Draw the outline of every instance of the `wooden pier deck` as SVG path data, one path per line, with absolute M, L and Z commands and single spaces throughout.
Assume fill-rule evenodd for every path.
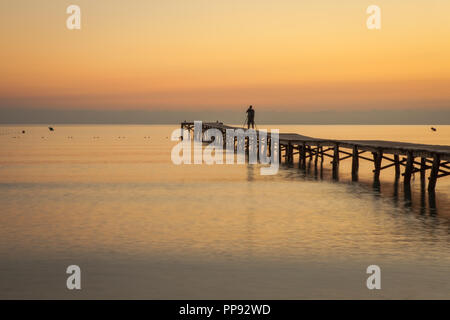
M 410 185 L 412 175 L 416 172 L 420 172 L 421 183 L 424 188 L 428 170 L 428 192 L 434 192 L 437 180 L 450 175 L 450 145 L 433 145 L 377 140 L 344 140 L 316 138 L 293 133 L 279 133 L 279 159 L 281 163 L 283 158 L 286 164 L 294 166 L 294 155 L 298 154 L 298 165 L 300 169 L 305 169 L 307 160 L 313 161 L 316 168 L 319 158 L 322 165 L 325 157 L 331 158 L 333 177 L 337 179 L 340 161 L 352 158 L 352 181 L 358 181 L 359 159 L 374 162 L 374 180 L 379 181 L 381 171 L 394 166 L 396 181 L 402 176 L 406 187 Z M 209 129 L 217 129 L 221 131 L 225 140 L 226 129 L 244 129 L 239 127 L 228 126 L 220 122 L 207 122 L 202 124 L 202 133 Z M 194 122 L 183 121 L 180 129 L 194 131 Z M 270 131 L 266 134 L 270 141 Z M 402 173 L 400 167 L 404 168 Z M 386 164 L 382 165 L 384 160 Z

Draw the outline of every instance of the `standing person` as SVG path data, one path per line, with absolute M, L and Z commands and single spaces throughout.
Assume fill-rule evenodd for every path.
M 246 112 L 247 114 L 247 122 L 248 128 L 249 130 L 251 124 L 252 128 L 253 130 L 255 126 L 254 118 L 255 116 L 255 112 L 251 105 L 250 105 Z

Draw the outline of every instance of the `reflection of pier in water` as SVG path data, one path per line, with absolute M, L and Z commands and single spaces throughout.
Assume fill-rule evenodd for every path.
M 352 159 L 351 171 L 352 181 L 358 181 L 359 161 L 364 160 L 372 162 L 374 166 L 373 171 L 373 186 L 375 191 L 380 188 L 380 175 L 383 170 L 394 167 L 395 171 L 394 196 L 398 196 L 398 184 L 401 177 L 403 177 L 405 203 L 411 202 L 411 178 L 416 172 L 420 172 L 421 198 L 424 201 L 427 188 L 430 209 L 436 207 L 435 190 L 438 179 L 450 175 L 450 146 L 418 144 L 392 141 L 372 140 L 341 140 L 316 138 L 290 133 L 279 133 L 279 145 L 275 144 L 273 152 L 279 158 L 280 164 L 283 160 L 287 166 L 296 166 L 308 172 L 314 165 L 314 175 L 323 177 L 323 165 L 325 158 L 331 158 L 332 178 L 338 181 L 340 162 L 347 159 Z M 237 130 L 242 128 L 229 126 L 219 122 L 202 123 L 201 131 L 202 137 L 207 129 L 216 129 L 221 132 L 224 145 L 226 144 L 226 130 Z M 256 143 L 249 143 L 251 130 L 247 130 L 245 137 L 245 149 L 248 154 L 253 144 L 257 149 L 256 155 L 260 152 L 259 147 L 264 145 L 266 141 L 260 141 L 258 133 Z M 194 122 L 184 122 L 180 123 L 182 129 L 194 132 Z M 271 134 L 267 131 L 267 145 L 271 142 Z M 298 160 L 295 164 L 294 155 L 298 155 Z M 234 136 L 235 149 L 238 142 Z M 271 151 L 268 147 L 266 152 L 270 155 Z M 388 163 L 382 166 L 383 160 Z M 428 174 L 428 187 L 426 184 Z M 321 170 L 317 170 L 319 165 Z

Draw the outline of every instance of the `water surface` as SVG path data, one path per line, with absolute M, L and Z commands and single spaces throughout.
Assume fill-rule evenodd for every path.
M 351 159 L 341 162 L 339 182 L 331 180 L 331 165 L 326 159 L 323 170 L 314 171 L 314 164 L 306 171 L 282 166 L 277 176 L 260 176 L 258 165 L 173 165 L 170 159 L 171 148 L 178 142 L 170 142 L 170 134 L 177 126 L 68 126 L 56 126 L 53 133 L 44 126 L 0 126 L 0 298 L 112 298 L 179 299 L 248 298 L 252 299 L 349 298 L 450 298 L 450 178 L 439 179 L 435 196 L 430 203 L 428 194 L 421 192 L 419 175 L 413 179 L 411 193 L 404 192 L 402 183 L 395 185 L 392 168 L 381 172 L 381 186 L 373 186 L 372 163 L 360 160 L 360 182 L 351 183 Z M 379 139 L 450 145 L 450 126 L 440 126 L 435 133 L 426 126 L 275 126 L 282 132 L 293 132 L 316 137 L 342 139 Z M 82 268 L 82 291 L 67 291 L 65 268 L 72 263 Z M 382 272 L 382 291 L 369 291 L 366 287 L 366 267 L 372 264 L 380 265 Z

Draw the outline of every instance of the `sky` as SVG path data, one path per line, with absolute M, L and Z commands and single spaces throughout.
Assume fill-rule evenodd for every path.
M 438 110 L 447 112 L 450 108 L 450 0 L 341 0 L 226 0 L 136 0 L 130 1 L 108 0 L 2 0 L 0 4 L 0 110 L 33 109 L 124 111 L 129 110 L 159 111 L 163 110 L 202 111 L 241 110 L 251 103 L 261 111 L 311 112 L 329 111 L 358 112 L 374 110 Z M 66 9 L 71 3 L 81 7 L 81 30 L 66 29 Z M 381 7 L 381 30 L 368 30 L 366 8 L 373 3 Z

